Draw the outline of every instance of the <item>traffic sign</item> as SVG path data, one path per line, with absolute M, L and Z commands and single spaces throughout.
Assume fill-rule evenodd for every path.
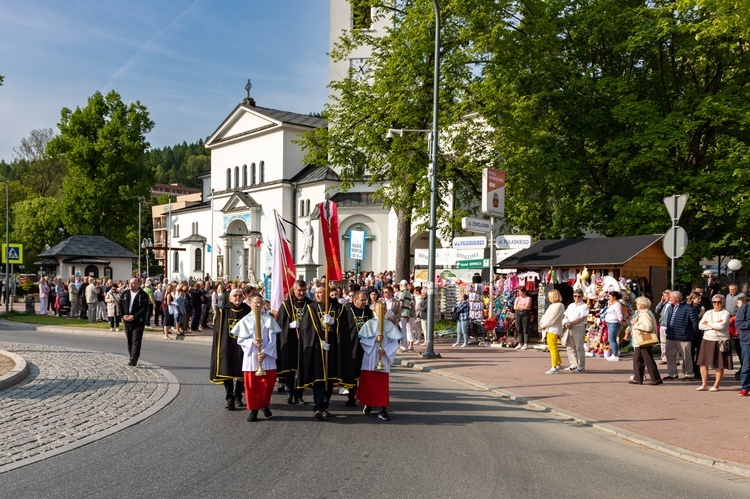
M 10 244 L 6 246 L 6 244 L 2 244 L 2 263 L 21 264 L 23 263 L 23 244 Z
M 681 195 L 666 196 L 663 200 L 665 205 L 672 220 L 676 223 L 679 219 L 684 209 L 689 196 L 686 194 Z
M 487 238 L 484 236 L 472 236 L 468 237 L 455 237 L 453 240 L 453 249 L 482 249 L 486 248 L 487 244 Z
M 455 269 L 474 269 L 489 268 L 489 259 L 475 259 L 473 260 L 457 261 Z
M 663 248 L 666 254 L 672 259 L 678 258 L 682 256 L 688 243 L 688 239 L 687 234 L 684 228 L 677 226 L 673 226 L 666 233 L 663 240 Z
M 532 243 L 532 236 L 528 235 L 499 235 L 494 242 L 497 249 L 526 249 L 531 247 Z
M 468 217 L 463 217 L 461 223 L 463 229 L 473 232 L 481 233 L 492 232 L 492 226 L 488 220 L 481 219 Z

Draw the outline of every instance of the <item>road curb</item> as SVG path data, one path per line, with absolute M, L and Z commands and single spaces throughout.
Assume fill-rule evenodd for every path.
M 436 375 L 480 389 L 488 391 L 504 399 L 539 410 L 545 411 L 606 433 L 621 439 L 686 461 L 734 474 L 746 478 L 750 478 L 750 467 L 727 461 L 717 460 L 708 456 L 663 443 L 601 422 L 548 404 L 541 403 L 532 398 L 523 396 L 501 389 L 485 385 L 474 380 L 457 375 L 428 365 L 397 358 L 392 364 Z
M 9 358 L 15 362 L 15 367 L 8 372 L 0 377 L 0 391 L 16 384 L 24 379 L 28 374 L 28 366 L 25 359 L 16 354 L 4 350 L 0 350 L 0 354 Z
M 64 326 L 36 325 L 16 322 L 3 319 L 0 319 L 0 326 L 4 329 L 21 329 L 32 330 L 40 332 L 49 332 L 71 334 L 85 334 L 103 336 L 110 336 L 114 335 L 125 336 L 124 325 L 119 332 L 114 332 L 98 328 L 79 328 Z M 188 334 L 178 339 L 178 341 L 205 342 L 210 342 L 214 339 L 212 335 L 196 335 Z M 148 329 L 143 332 L 146 337 L 163 335 L 163 330 L 158 330 Z

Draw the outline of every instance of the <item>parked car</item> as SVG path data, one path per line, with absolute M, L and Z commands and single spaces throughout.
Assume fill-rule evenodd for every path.
M 37 274 L 19 274 L 17 278 L 17 282 L 18 284 L 22 284 L 26 282 L 26 280 L 29 280 L 30 282 L 35 283 L 39 282 L 39 278 Z

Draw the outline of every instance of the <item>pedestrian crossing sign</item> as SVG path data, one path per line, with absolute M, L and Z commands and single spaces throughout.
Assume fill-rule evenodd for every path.
M 23 263 L 23 244 L 2 244 L 2 263 L 21 264 Z

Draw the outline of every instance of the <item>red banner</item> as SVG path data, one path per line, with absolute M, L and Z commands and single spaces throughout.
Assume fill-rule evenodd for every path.
M 329 281 L 338 281 L 343 279 L 341 264 L 339 241 L 339 224 L 336 204 L 327 199 L 324 203 L 320 203 L 319 207 L 322 236 L 326 259 L 326 279 Z

